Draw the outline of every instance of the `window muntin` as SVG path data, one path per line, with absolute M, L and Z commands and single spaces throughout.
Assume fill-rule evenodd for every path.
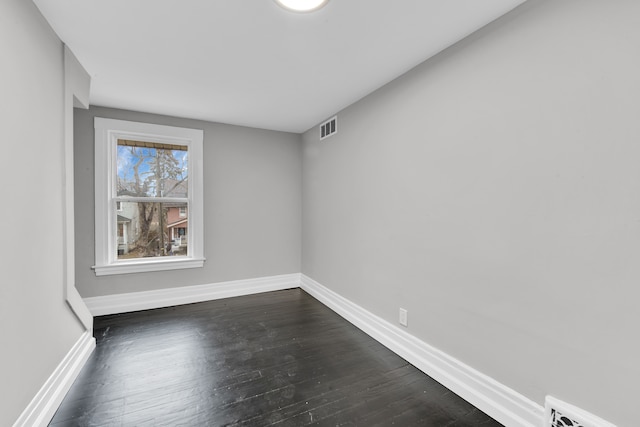
M 204 261 L 202 232 L 203 228 L 202 150 L 203 132 L 198 130 L 108 119 L 96 118 L 96 264 L 94 268 L 97 275 L 201 267 Z

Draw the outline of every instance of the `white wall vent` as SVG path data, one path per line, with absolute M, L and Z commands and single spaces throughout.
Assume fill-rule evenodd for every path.
M 573 419 L 552 407 L 550 416 L 551 418 L 550 422 L 550 426 L 555 427 L 586 427 L 580 422 Z
M 615 427 L 614 425 L 594 415 L 572 405 L 547 395 L 545 402 L 545 427 Z
M 320 132 L 320 140 L 322 140 L 337 133 L 337 116 L 335 116 L 321 124 L 319 128 Z

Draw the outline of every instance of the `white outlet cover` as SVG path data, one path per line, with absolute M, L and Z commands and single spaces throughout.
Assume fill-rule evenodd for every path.
M 408 326 L 408 313 L 406 309 L 400 308 L 399 313 L 399 323 L 404 326 Z

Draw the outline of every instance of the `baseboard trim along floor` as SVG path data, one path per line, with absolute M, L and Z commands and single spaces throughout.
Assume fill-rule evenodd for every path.
M 231 281 L 200 285 L 179 287 L 140 292 L 85 298 L 85 302 L 93 316 L 97 316 L 152 309 L 240 296 L 300 287 L 300 273 L 289 274 L 242 280 Z
M 428 375 L 499 422 L 510 427 L 539 427 L 545 418 L 545 408 L 517 392 L 413 336 L 395 325 L 377 316 L 329 289 L 306 275 L 296 273 L 284 275 L 131 293 L 88 298 L 84 300 L 92 314 L 97 316 L 165 307 L 294 288 L 299 287 L 354 325 Z M 51 418 L 95 346 L 95 340 L 89 332 L 85 332 L 13 426 L 16 427 L 45 425 Z
M 42 427 L 47 426 L 67 393 L 91 354 L 95 348 L 96 342 L 92 331 L 85 331 L 55 370 L 14 424 L 13 427 Z
M 301 275 L 301 288 L 354 325 L 428 375 L 499 422 L 510 427 L 540 427 L 544 414 L 544 408 L 522 395 L 409 334 L 398 327 L 388 322 L 328 289 L 309 277 Z

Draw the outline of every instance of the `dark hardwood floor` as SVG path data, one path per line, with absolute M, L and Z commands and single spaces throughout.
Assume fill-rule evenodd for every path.
M 262 294 L 125 314 L 99 317 L 94 320 L 97 347 L 52 420 L 50 426 L 390 426 L 501 426 L 496 422 L 378 343 L 300 289 Z

